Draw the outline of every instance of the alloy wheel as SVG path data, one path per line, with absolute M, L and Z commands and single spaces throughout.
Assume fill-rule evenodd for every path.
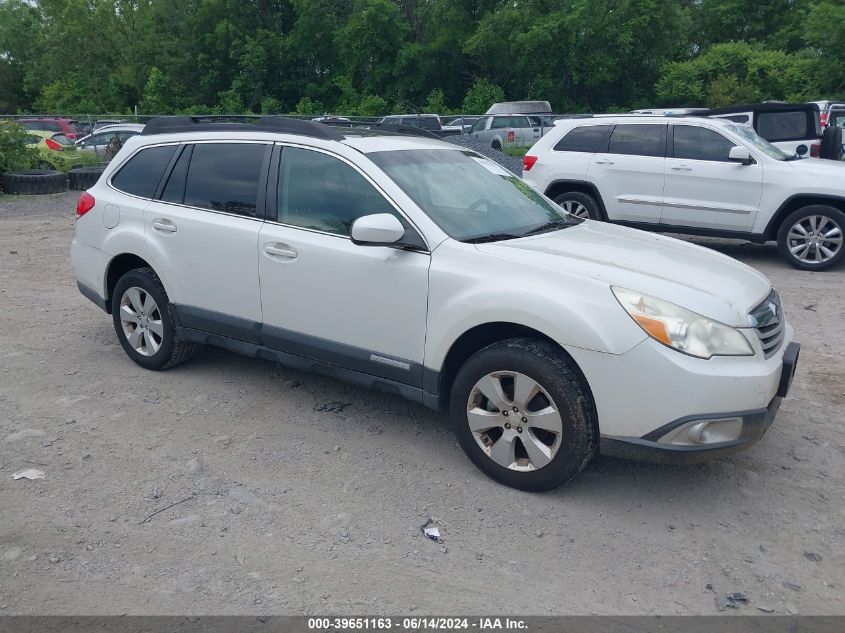
M 161 348 L 163 336 L 163 324 L 160 310 L 152 296 L 142 288 L 132 286 L 125 291 L 120 301 L 119 316 L 122 330 L 129 344 L 135 351 L 144 356 L 152 356 Z
M 837 256 L 843 245 L 843 229 L 832 219 L 822 215 L 811 215 L 798 221 L 790 228 L 787 238 L 787 245 L 790 252 L 795 258 L 805 264 L 816 265 L 825 263 Z
M 553 460 L 561 445 L 563 426 L 558 408 L 548 393 L 537 381 L 522 373 L 511 371 L 498 371 L 487 374 L 479 380 L 471 390 L 467 403 L 467 422 L 475 440 L 488 457 L 506 469 L 525 472 L 537 470 L 547 465 Z
M 564 200 L 558 203 L 566 212 L 578 218 L 589 219 L 589 213 L 586 207 L 578 201 L 572 200 Z

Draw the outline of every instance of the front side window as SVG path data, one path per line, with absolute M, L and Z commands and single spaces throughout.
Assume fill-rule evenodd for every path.
M 476 121 L 472 126 L 470 130 L 470 133 L 479 132 L 485 129 L 485 126 L 488 119 L 486 118 L 481 118 Z
M 735 144 L 717 132 L 703 127 L 680 125 L 674 125 L 673 129 L 674 137 L 674 158 L 708 161 L 719 161 L 728 162 L 730 150 Z
M 112 185 L 122 191 L 143 198 L 150 198 L 154 196 L 164 172 L 172 157 L 177 147 L 176 145 L 166 145 L 143 149 L 136 153 L 117 173 L 112 179 Z
M 320 152 L 292 147 L 284 147 L 281 154 L 278 191 L 277 218 L 279 223 L 346 236 L 350 235 L 352 223 L 360 217 L 373 214 L 390 213 L 401 219 L 391 204 L 356 170 L 341 160 Z
M 205 143 L 195 145 L 187 174 L 183 204 L 217 211 L 255 217 L 257 213 L 258 186 L 267 145 L 252 143 Z
M 555 145 L 554 150 L 559 151 L 584 152 L 591 153 L 605 152 L 606 148 L 611 126 L 605 125 L 597 125 L 593 126 L 585 126 L 573 128 Z
M 579 222 L 548 201 L 523 181 L 504 169 L 496 163 L 469 150 L 432 150 L 415 149 L 374 152 L 367 154 L 441 229 L 454 239 L 464 241 L 491 241 L 521 237 L 527 234 L 560 228 Z
M 652 157 L 663 157 L 665 153 L 666 124 L 657 125 L 649 124 L 636 125 L 630 124 L 624 124 L 615 126 L 610 138 L 608 152 L 614 154 L 647 156 Z

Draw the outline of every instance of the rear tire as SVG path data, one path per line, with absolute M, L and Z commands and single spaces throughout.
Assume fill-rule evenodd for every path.
M 507 486 L 528 491 L 543 491 L 562 485 L 577 475 L 593 458 L 598 451 L 599 432 L 591 396 L 580 370 L 560 348 L 548 342 L 529 339 L 510 339 L 492 344 L 470 357 L 459 370 L 451 388 L 450 413 L 454 430 L 461 446 L 472 462 L 489 477 Z M 490 399 L 485 395 L 492 390 L 494 395 Z
M 65 191 L 67 183 L 67 178 L 65 174 L 59 171 L 48 169 L 34 169 L 28 170 L 14 171 L 3 173 L 0 179 L 3 191 L 9 194 L 38 195 L 60 193 Z
M 845 258 L 845 245 L 842 238 L 845 233 L 845 213 L 838 209 L 824 205 L 810 205 L 793 212 L 782 222 L 777 235 L 777 243 L 780 256 L 797 269 L 821 271 L 835 266 Z
M 152 370 L 163 370 L 177 365 L 190 359 L 196 351 L 196 345 L 181 340 L 176 334 L 175 324 L 166 292 L 159 278 L 152 268 L 144 267 L 126 272 L 116 283 L 112 296 L 112 313 L 115 330 L 122 347 L 129 357 L 140 366 Z
M 557 204 L 576 217 L 587 219 L 599 220 L 603 219 L 600 206 L 594 197 L 588 194 L 576 191 L 569 191 L 556 196 L 554 200 Z
M 835 160 L 841 160 L 843 156 L 843 129 L 835 126 L 833 127 L 827 127 L 824 132 L 822 137 L 820 151 L 820 158 Z
M 491 148 L 500 151 L 502 151 L 502 147 L 501 143 L 497 140 L 493 140 L 491 144 Z

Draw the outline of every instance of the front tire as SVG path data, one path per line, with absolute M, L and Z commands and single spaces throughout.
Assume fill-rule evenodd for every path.
M 569 191 L 561 194 L 555 197 L 554 201 L 566 211 L 576 217 L 584 219 L 602 220 L 601 211 L 598 202 L 591 196 L 585 193 L 574 191 Z
M 122 347 L 133 361 L 146 369 L 157 370 L 167 369 L 186 361 L 195 353 L 196 346 L 178 338 L 167 295 L 161 281 L 152 268 L 144 267 L 126 272 L 116 283 L 112 296 L 112 313 L 115 330 Z
M 782 223 L 778 231 L 777 240 L 778 249 L 783 259 L 798 269 L 819 271 L 833 267 L 842 261 L 845 256 L 845 247 L 842 242 L 845 231 L 845 213 L 838 209 L 825 205 L 811 205 L 793 212 Z
M 574 477 L 592 460 L 598 449 L 599 435 L 592 399 L 583 377 L 574 362 L 560 349 L 551 343 L 529 339 L 510 339 L 492 344 L 470 357 L 459 370 L 451 389 L 450 412 L 454 430 L 461 446 L 472 462 L 492 479 L 511 487 L 528 491 L 543 491 L 562 485 Z

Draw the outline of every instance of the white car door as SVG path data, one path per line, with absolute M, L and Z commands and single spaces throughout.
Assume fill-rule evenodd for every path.
M 255 343 L 261 320 L 261 300 L 258 279 L 257 243 L 263 218 L 259 217 L 262 205 L 260 198 L 262 187 L 266 188 L 266 169 L 273 144 L 240 142 L 210 142 L 184 146 L 159 196 L 148 205 L 144 212 L 146 241 L 162 277 L 177 280 L 181 295 L 173 298 L 182 326 L 222 334 Z
M 663 200 L 666 135 L 667 123 L 628 123 L 616 125 L 611 133 L 606 151 L 596 153 L 591 160 L 588 170 L 588 180 L 596 185 L 602 197 L 609 220 L 659 224 Z
M 390 247 L 354 245 L 349 235 L 352 222 L 363 215 L 388 212 L 399 217 L 410 231 L 414 230 L 371 180 L 345 160 L 321 150 L 291 146 L 280 147 L 271 170 L 268 207 L 275 210 L 262 229 L 257 250 L 264 322 L 263 335 L 265 345 L 294 355 L 354 371 L 376 380 L 380 378 L 418 388 L 422 386 L 422 368 L 426 329 L 429 253 Z M 274 175 L 279 181 L 274 189 Z
M 753 227 L 763 191 L 763 167 L 756 161 L 748 165 L 728 160 L 729 151 L 737 144 L 716 130 L 689 124 L 670 124 L 673 140 L 670 144 L 670 155 L 666 161 L 664 201 L 661 223 L 669 225 L 741 231 L 750 231 Z

